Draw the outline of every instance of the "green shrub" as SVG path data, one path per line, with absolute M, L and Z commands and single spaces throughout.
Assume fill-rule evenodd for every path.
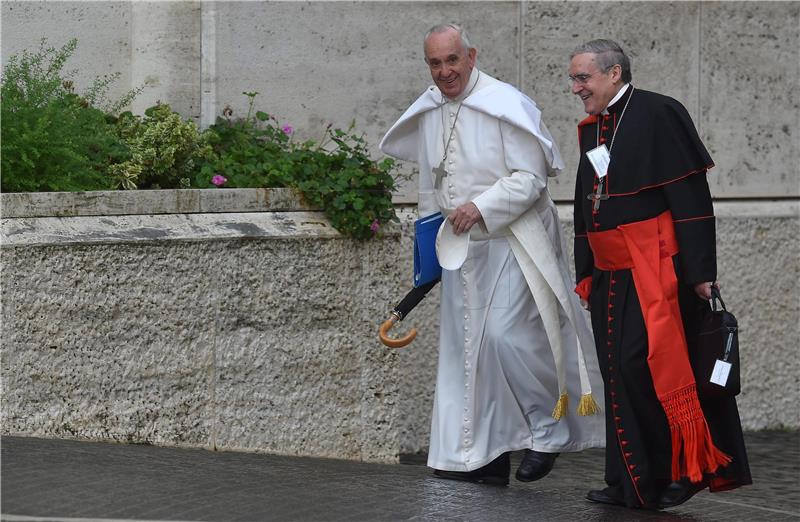
M 74 93 L 72 83 L 63 72 L 64 65 L 77 47 L 75 38 L 59 49 L 46 46 L 46 40 L 42 40 L 39 50 L 33 53 L 24 50 L 21 56 L 12 56 L 4 68 L 0 98 L 1 135 L 0 166 L 2 173 L 0 188 L 5 192 L 36 191 L 66 191 L 97 190 L 111 188 L 105 167 L 124 160 L 128 154 L 127 149 L 114 133 L 113 118 L 104 110 L 93 105 L 105 100 L 108 87 L 119 75 L 97 79 L 82 97 Z M 104 107 L 112 110 L 127 104 L 140 91 L 130 91 L 118 102 Z
M 160 104 L 146 109 L 144 118 L 136 116 L 129 112 L 123 113 L 117 123 L 117 133 L 130 150 L 130 159 L 110 169 L 109 175 L 114 181 L 115 187 L 130 189 L 135 188 L 151 189 L 190 188 L 192 179 L 201 161 L 211 154 L 211 149 L 193 121 L 185 121 L 166 104 Z

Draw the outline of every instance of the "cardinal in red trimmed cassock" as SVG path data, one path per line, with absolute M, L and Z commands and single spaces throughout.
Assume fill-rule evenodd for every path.
M 715 218 L 705 173 L 714 165 L 683 105 L 669 97 L 635 88 L 631 83 L 630 61 L 618 44 L 609 40 L 594 40 L 578 47 L 572 54 L 569 71 L 573 94 L 580 97 L 589 116 L 578 127 L 580 154 L 575 193 L 575 241 L 576 291 L 591 312 L 593 330 L 605 388 L 606 439 L 606 489 L 589 491 L 588 501 L 656 509 L 677 506 L 708 487 L 713 493 L 752 483 L 735 398 L 712 399 L 699 396 L 690 361 L 703 315 L 708 312 L 712 285 L 716 285 Z

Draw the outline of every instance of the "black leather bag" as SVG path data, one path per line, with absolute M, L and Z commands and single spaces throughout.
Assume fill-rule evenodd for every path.
M 733 397 L 739 394 L 741 389 L 740 376 L 740 363 L 738 337 L 738 325 L 735 316 L 727 310 L 718 289 L 712 286 L 712 296 L 710 302 L 711 310 L 703 319 L 698 339 L 697 348 L 692 361 L 699 396 L 703 398 L 714 398 Z M 717 361 L 731 364 L 730 370 L 724 384 L 712 382 L 712 375 L 726 366 Z

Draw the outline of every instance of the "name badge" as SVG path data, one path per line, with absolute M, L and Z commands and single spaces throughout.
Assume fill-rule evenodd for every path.
M 605 144 L 599 146 L 586 152 L 586 155 L 590 162 L 598 178 L 602 179 L 607 175 L 607 171 L 610 160 L 610 154 Z
M 717 360 L 711 375 L 710 382 L 718 385 L 724 387 L 727 382 L 731 368 L 732 364 L 721 360 Z

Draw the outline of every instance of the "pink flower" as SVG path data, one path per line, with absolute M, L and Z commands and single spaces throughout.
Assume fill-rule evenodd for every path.
M 375 219 L 370 226 L 370 228 L 373 233 L 377 233 L 377 232 L 380 226 L 379 223 L 380 222 L 376 219 Z
M 223 185 L 227 182 L 227 178 L 223 176 L 219 175 L 214 175 L 211 180 L 211 183 L 217 186 L 217 187 L 221 187 Z
M 294 130 L 292 126 L 287 124 L 282 127 L 282 130 L 287 136 L 291 136 L 293 134 Z

